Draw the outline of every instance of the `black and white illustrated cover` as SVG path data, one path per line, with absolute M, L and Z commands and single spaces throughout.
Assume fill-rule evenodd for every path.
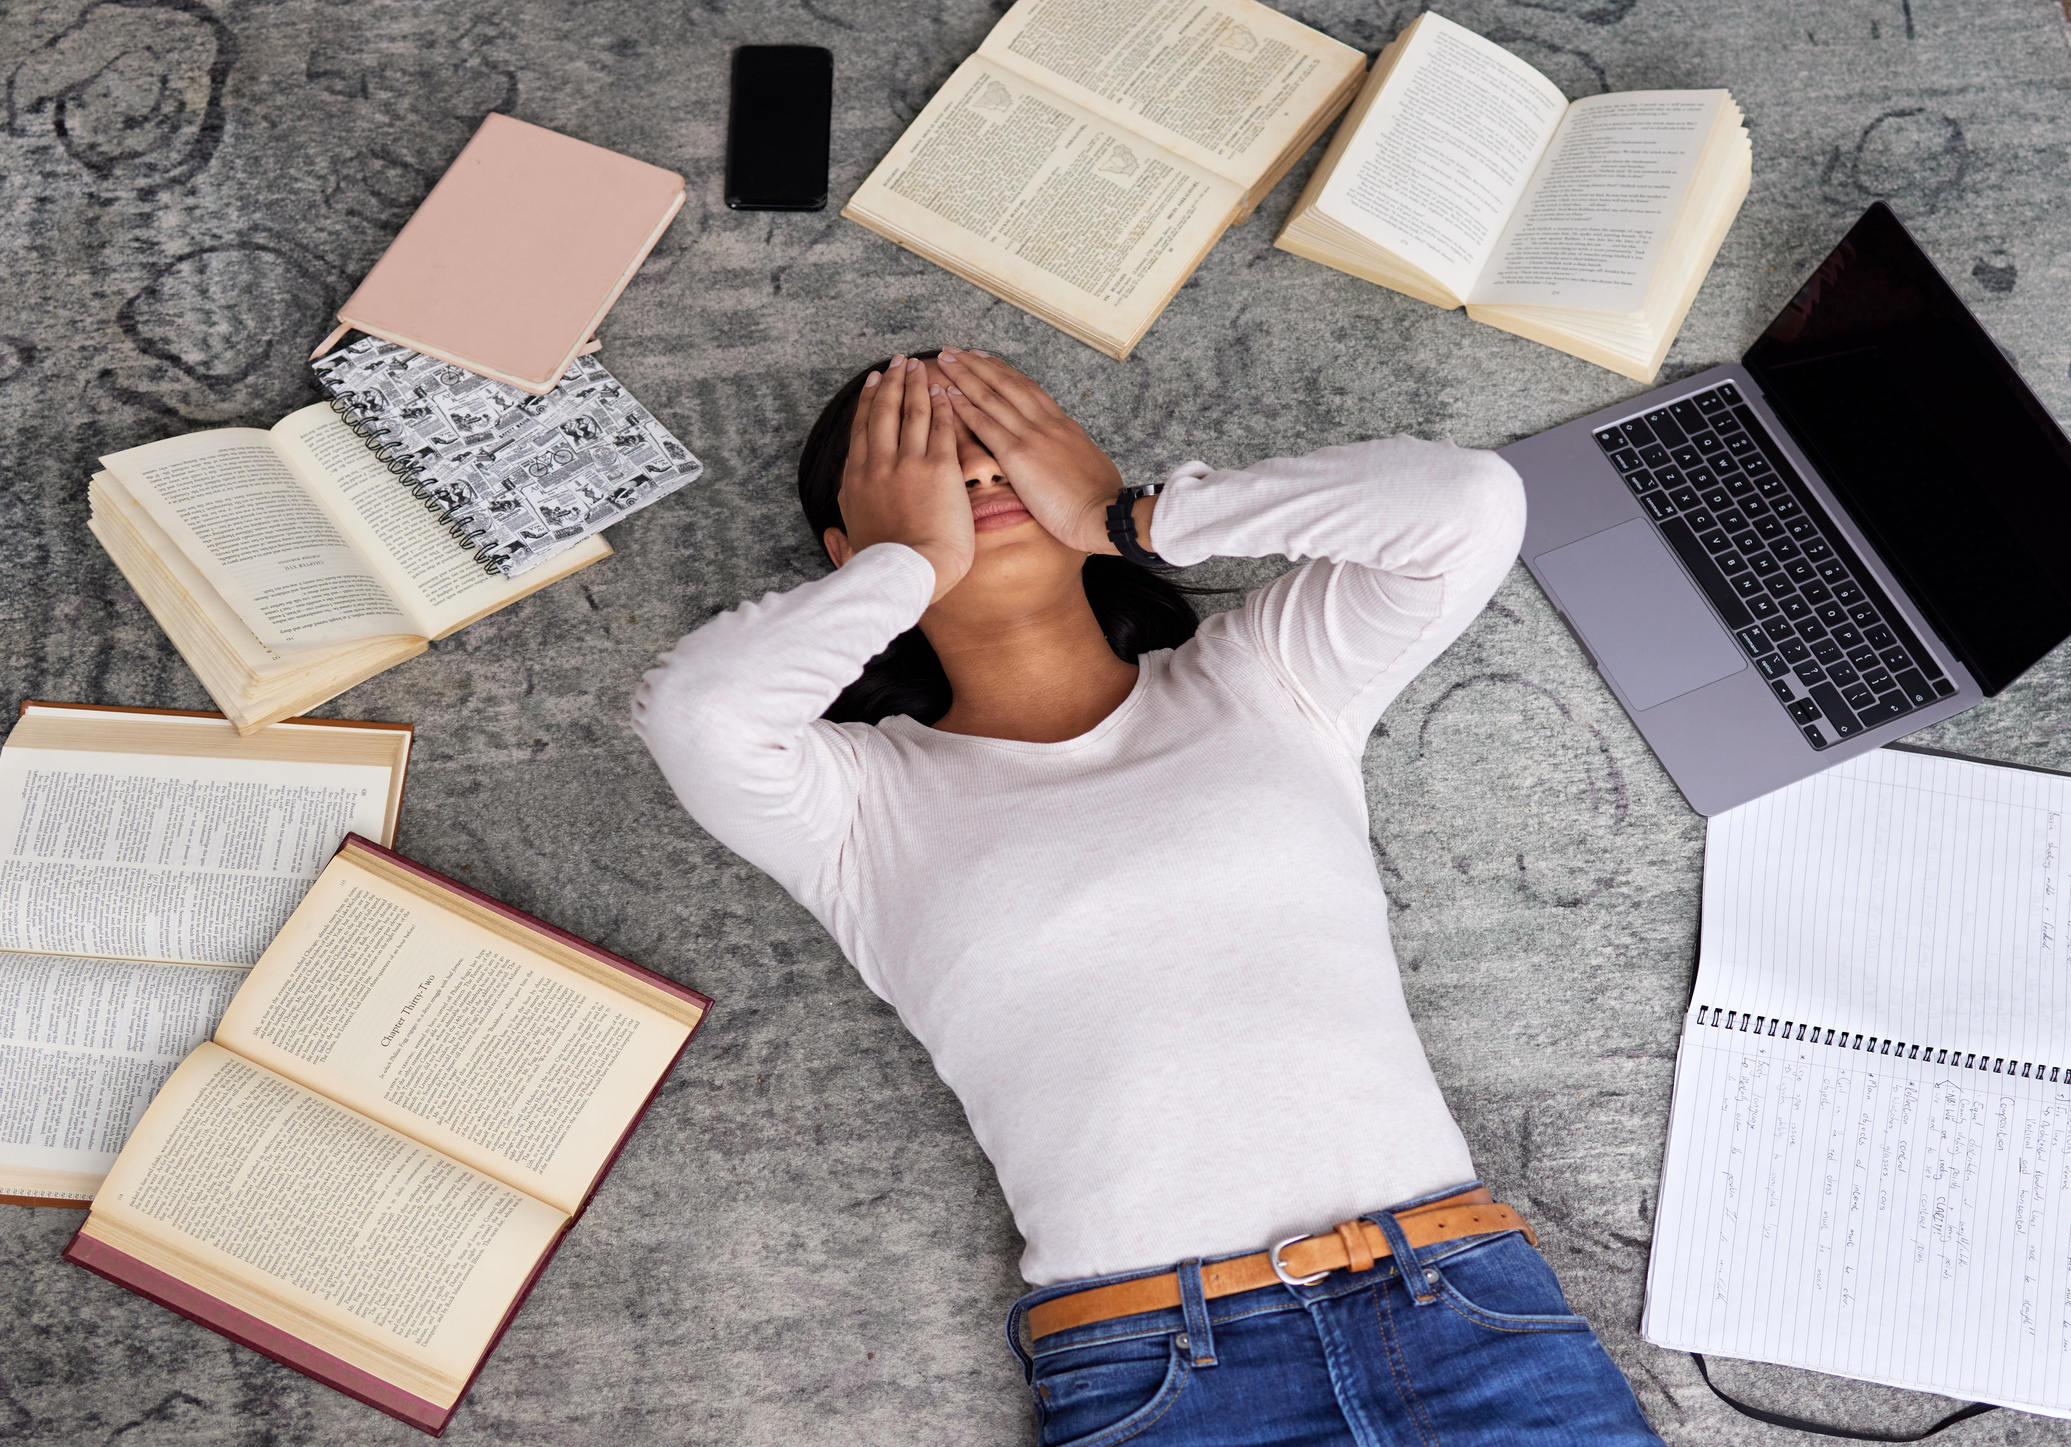
M 550 394 L 532 395 L 391 342 L 364 337 L 312 364 L 335 409 L 489 568 L 514 577 L 699 477 L 704 465 L 592 356 L 578 356 Z

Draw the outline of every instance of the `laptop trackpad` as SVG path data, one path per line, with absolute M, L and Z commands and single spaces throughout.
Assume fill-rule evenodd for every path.
M 1605 673 L 1612 677 L 1637 713 L 1746 668 L 1746 658 L 1649 521 L 1641 517 L 1539 556 L 1534 563 L 1562 609 Z

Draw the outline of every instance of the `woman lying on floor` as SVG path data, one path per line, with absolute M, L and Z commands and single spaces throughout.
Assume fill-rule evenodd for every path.
M 1188 461 L 1162 484 L 1125 488 L 1115 465 L 1037 384 L 986 354 L 945 349 L 935 361 L 895 357 L 837 393 L 807 439 L 800 496 L 838 571 L 711 620 L 664 655 L 634 702 L 636 725 L 692 816 L 803 902 L 923 1043 L 964 1106 L 1028 1244 L 1009 1336 L 1032 1385 L 1044 1444 L 1656 1443 L 1627 1384 L 1563 1294 L 1521 1219 L 1481 1189 L 1406 1011 L 1369 840 L 1360 756 L 1381 711 L 1476 616 L 1507 571 L 1523 532 L 1523 492 L 1494 455 L 1398 436 L 1225 471 Z M 1204 624 L 1152 566 L 1275 554 L 1311 559 Z

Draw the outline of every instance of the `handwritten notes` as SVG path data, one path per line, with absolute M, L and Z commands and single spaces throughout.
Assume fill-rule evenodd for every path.
M 2071 1417 L 2071 985 L 2057 974 L 2071 778 L 1883 749 L 1712 821 L 1707 845 L 1703 942 L 1697 987 L 1684 1029 L 1648 1286 L 1645 1336 L 1666 1347 L 1771 1361 Z

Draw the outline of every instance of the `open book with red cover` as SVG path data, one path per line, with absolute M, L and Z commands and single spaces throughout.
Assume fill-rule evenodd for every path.
M 65 1258 L 436 1437 L 571 1226 L 579 1218 L 710 1006 L 710 999 L 355 836 L 349 836 L 241 988 L 212 1040 L 196 1049 L 162 1087 L 115 1163 Z

